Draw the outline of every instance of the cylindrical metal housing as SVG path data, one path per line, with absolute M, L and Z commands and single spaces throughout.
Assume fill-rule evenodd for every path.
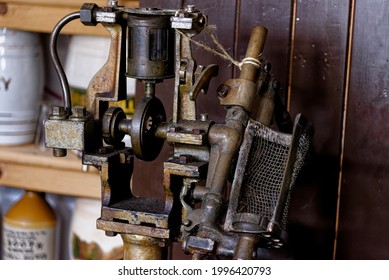
M 162 244 L 163 243 L 160 239 L 151 237 L 134 234 L 120 234 L 123 240 L 124 246 L 124 260 L 160 260 L 168 258 L 166 252 L 167 247 Z
M 136 14 L 130 14 L 128 17 L 128 55 L 127 76 L 133 78 L 145 80 L 159 80 L 174 77 L 174 39 L 175 41 L 174 31 L 170 26 L 170 15 L 162 14 L 154 14 L 148 11 L 143 14 L 140 12 Z

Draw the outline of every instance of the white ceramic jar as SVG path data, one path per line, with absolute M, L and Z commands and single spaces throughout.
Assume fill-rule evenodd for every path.
M 16 30 L 12 30 L 7 28 L 0 28 L 0 145 L 17 145 L 29 143 L 33 141 L 44 87 L 44 66 L 42 45 L 39 33 L 35 33 Z

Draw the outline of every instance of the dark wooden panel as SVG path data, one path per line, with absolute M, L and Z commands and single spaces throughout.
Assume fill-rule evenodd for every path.
M 341 135 L 345 61 L 346 55 L 349 5 L 347 1 L 296 1 L 297 9 L 295 20 L 296 27 L 294 41 L 293 63 L 291 80 L 290 105 L 292 117 L 301 111 L 313 124 L 316 130 L 310 161 L 299 180 L 294 194 L 290 215 L 290 234 L 293 253 L 296 258 L 311 259 L 330 259 L 333 255 L 333 246 L 336 211 L 339 167 L 339 154 Z
M 219 64 L 219 75 L 211 81 L 210 87 L 206 96 L 199 96 L 197 106 L 198 113 L 207 113 L 210 119 L 212 119 L 218 122 L 224 122 L 225 112 L 224 108 L 219 105 L 219 99 L 217 98 L 216 91 L 217 87 L 232 77 L 233 69 L 229 61 L 224 60 L 212 53 L 208 52 L 201 48 L 193 45 L 193 56 L 199 65 Z M 234 51 L 234 41 L 235 21 L 236 5 L 235 0 L 224 1 L 220 0 L 208 0 L 206 1 L 202 0 L 188 1 L 184 4 L 193 4 L 205 14 L 208 18 L 209 25 L 215 25 L 216 29 L 215 33 L 220 43 L 233 55 Z M 209 36 L 197 36 L 193 38 L 215 48 L 215 46 Z
M 340 205 L 339 233 L 337 251 L 337 259 L 389 259 L 389 228 L 388 224 L 389 216 L 389 143 L 388 139 L 389 131 L 389 35 L 389 2 L 382 0 L 371 0 L 369 1 L 356 1 L 355 20 L 355 28 L 352 52 L 352 62 L 345 142 L 344 166 Z
M 272 72 L 275 78 L 280 82 L 281 88 L 281 96 L 285 97 L 287 92 L 288 76 L 288 67 L 290 44 L 290 38 L 291 30 L 290 26 L 292 10 L 292 1 L 279 1 L 265 0 L 263 1 L 249 0 L 240 1 L 240 12 L 238 28 L 237 55 L 237 59 L 244 57 L 251 31 L 254 26 L 261 25 L 268 29 L 268 33 L 266 43 L 262 57 L 272 64 Z

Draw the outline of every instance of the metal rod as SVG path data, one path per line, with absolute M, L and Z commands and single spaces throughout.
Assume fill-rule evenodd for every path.
M 59 58 L 57 51 L 57 43 L 60 32 L 64 26 L 73 20 L 80 18 L 80 12 L 73 12 L 60 20 L 54 28 L 51 34 L 50 41 L 50 53 L 53 64 L 60 81 L 63 97 L 64 102 L 64 106 L 66 114 L 71 114 L 71 98 L 69 86 L 67 78 Z
M 263 51 L 266 40 L 267 34 L 267 29 L 262 26 L 256 26 L 252 31 L 246 53 L 245 58 L 253 58 L 259 60 L 261 55 Z M 246 79 L 255 83 L 258 67 L 252 64 L 243 64 L 240 76 L 241 79 Z
M 238 260 L 252 260 L 253 258 L 253 254 L 255 251 L 257 244 L 259 240 L 259 236 L 258 235 L 250 234 L 241 234 L 238 241 L 235 252 L 234 253 L 233 259 Z

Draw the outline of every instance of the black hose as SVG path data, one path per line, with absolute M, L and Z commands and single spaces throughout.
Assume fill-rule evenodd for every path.
M 51 34 L 50 41 L 50 53 L 53 64 L 59 78 L 62 90 L 65 112 L 70 115 L 71 113 L 71 99 L 70 90 L 67 78 L 58 56 L 57 49 L 57 42 L 59 34 L 63 27 L 71 21 L 80 18 L 80 11 L 74 12 L 66 16 L 60 20 L 54 28 Z

